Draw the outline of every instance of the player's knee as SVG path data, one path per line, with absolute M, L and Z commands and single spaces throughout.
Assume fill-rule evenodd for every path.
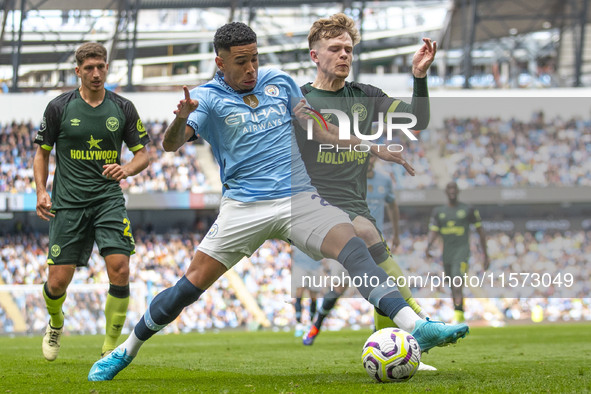
M 362 225 L 358 227 L 356 225 L 355 230 L 355 232 L 356 236 L 357 236 L 363 240 L 366 245 L 369 245 L 373 243 L 372 241 L 376 238 L 374 235 L 374 231 L 372 231 L 372 229 L 367 226 L 363 225 Z
M 52 297 L 58 297 L 62 295 L 66 292 L 71 279 L 68 275 L 49 275 L 46 284 L 46 289 L 49 293 L 48 295 Z
M 353 222 L 355 234 L 363 240 L 368 247 L 376 243 L 381 241 L 381 237 L 374 224 L 368 220 L 362 217 L 357 217 Z
M 48 278 L 48 281 L 46 283 L 46 291 L 50 297 L 54 298 L 62 296 L 66 291 L 69 284 L 69 281 L 64 278 Z
M 123 268 L 110 276 L 110 283 L 112 283 L 119 286 L 124 286 L 129 284 L 129 268 L 127 267 L 128 268 Z
M 130 270 L 129 267 L 129 258 L 118 258 L 116 259 L 112 259 L 107 263 L 108 269 L 109 279 L 111 283 L 120 286 L 128 285 L 129 281 Z

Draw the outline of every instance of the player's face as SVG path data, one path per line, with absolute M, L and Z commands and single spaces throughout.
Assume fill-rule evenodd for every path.
M 225 50 L 221 50 L 219 54 L 216 58 L 216 63 L 218 67 L 223 73 L 225 82 L 236 91 L 248 91 L 253 89 L 256 85 L 258 73 L 258 51 L 256 42 L 251 44 L 231 47 L 229 51 Z
M 344 33 L 337 37 L 328 39 L 321 39 L 314 44 L 314 48 L 310 52 L 311 58 L 317 65 L 318 71 L 329 77 L 337 79 L 343 79 L 347 78 L 350 72 L 353 58 L 353 43 L 351 38 L 348 33 Z
M 99 58 L 86 58 L 83 63 L 75 69 L 77 75 L 81 80 L 82 88 L 92 92 L 97 92 L 103 90 L 108 70 L 108 65 L 105 60 L 99 57 Z
M 457 201 L 459 192 L 457 184 L 453 183 L 451 183 L 446 186 L 446 194 L 449 200 L 449 201 L 453 203 Z

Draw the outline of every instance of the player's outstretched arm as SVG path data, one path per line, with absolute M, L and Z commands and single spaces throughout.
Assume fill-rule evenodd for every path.
M 392 110 L 395 112 L 404 112 L 413 114 L 416 118 L 416 124 L 412 125 L 412 130 L 423 130 L 428 127 L 430 116 L 430 106 L 428 90 L 426 78 L 428 70 L 434 59 L 437 48 L 436 42 L 432 42 L 427 38 L 423 38 L 424 44 L 417 51 L 413 57 L 412 66 L 412 73 L 414 77 L 412 100 L 410 104 L 405 102 L 397 103 Z
M 183 85 L 184 95 L 184 99 L 180 100 L 176 110 L 173 112 L 176 116 L 172 123 L 166 129 L 162 145 L 165 151 L 170 152 L 178 150 L 194 133 L 193 129 L 187 125 L 187 120 L 190 114 L 197 109 L 199 103 L 196 99 L 191 99 L 189 91 L 187 87 Z
M 114 180 L 118 182 L 129 177 L 137 174 L 149 166 L 149 155 L 147 149 L 144 147 L 132 153 L 135 155 L 130 162 L 124 165 L 117 164 L 117 163 L 105 165 L 103 166 L 104 170 L 102 174 L 106 177 Z
M 47 181 L 49 170 L 49 163 L 50 151 L 46 150 L 39 146 L 36 153 L 33 166 L 34 172 L 34 177 L 36 185 L 37 198 L 36 211 L 37 215 L 42 219 L 48 221 L 55 216 L 50 210 L 52 205 L 50 196 L 46 189 L 47 189 Z

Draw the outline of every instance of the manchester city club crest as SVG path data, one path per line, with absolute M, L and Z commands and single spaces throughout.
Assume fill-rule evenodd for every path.
M 207 234 L 207 237 L 212 238 L 216 236 L 218 232 L 218 227 L 217 223 L 214 223 L 210 229 Z
M 267 85 L 264 89 L 265 94 L 272 97 L 277 97 L 279 94 L 279 88 L 275 85 Z

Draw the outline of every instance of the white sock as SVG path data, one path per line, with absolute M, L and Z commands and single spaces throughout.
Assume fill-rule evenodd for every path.
M 135 334 L 135 333 L 134 329 L 132 331 L 128 338 L 120 346 L 121 348 L 126 350 L 126 353 L 128 356 L 135 357 L 139 351 L 140 347 L 142 346 L 145 341 L 139 340 Z
M 399 327 L 403 330 L 410 333 L 414 330 L 415 326 L 417 320 L 421 320 L 420 316 L 416 314 L 412 308 L 408 306 L 401 309 L 395 316 L 393 322 Z
M 426 319 L 428 316 L 428 314 L 422 309 L 418 315 L 421 319 L 426 320 Z

